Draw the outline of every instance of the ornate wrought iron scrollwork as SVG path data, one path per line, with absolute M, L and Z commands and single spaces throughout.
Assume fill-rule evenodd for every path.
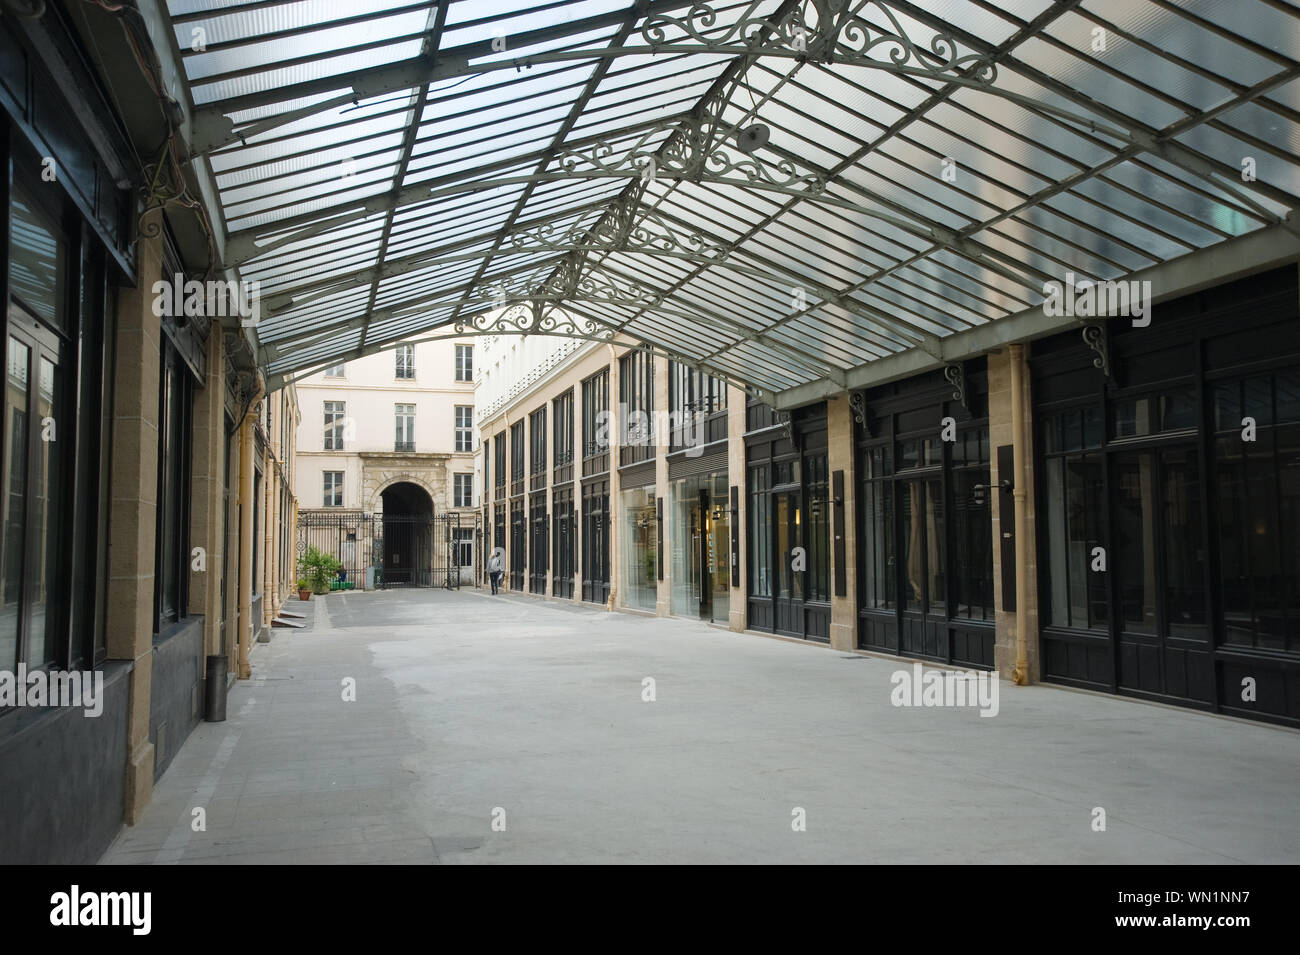
M 578 177 L 601 176 L 641 178 L 642 183 L 662 178 L 715 181 L 794 194 L 820 195 L 826 185 L 818 173 L 802 171 L 789 159 L 771 162 L 713 141 L 720 114 L 711 109 L 716 102 L 720 110 L 721 98 L 714 98 L 699 115 L 651 127 L 626 146 L 602 140 L 579 148 L 563 148 L 557 156 L 558 172 Z
M 875 437 L 871 432 L 864 395 L 861 391 L 849 393 L 849 404 L 854 422 L 865 430 L 869 437 Z
M 619 250 L 651 253 L 686 259 L 701 264 L 720 264 L 731 254 L 732 248 L 729 244 L 718 242 L 699 232 L 681 231 L 655 212 L 647 212 L 638 222 L 632 222 L 632 213 L 619 210 L 618 217 L 627 216 L 626 231 L 622 220 L 617 225 L 588 227 L 578 221 L 559 231 L 549 224 L 543 224 L 512 235 L 509 241 L 514 250 L 521 252 L 537 251 L 570 252 L 585 248 L 595 251 Z
M 944 377 L 954 388 L 952 399 L 958 401 L 969 412 L 969 406 L 963 365 L 959 363 L 954 363 L 944 366 Z
M 938 32 L 925 44 L 909 37 L 892 5 L 884 0 L 811 0 L 796 6 L 783 19 L 754 15 L 759 3 L 752 3 L 727 26 L 720 25 L 719 12 L 709 3 L 694 3 L 684 16 L 660 14 L 648 18 L 640 30 L 643 41 L 655 52 L 701 51 L 726 54 L 775 55 L 826 63 L 836 62 L 890 68 L 896 71 L 943 80 L 958 75 L 982 84 L 991 84 L 996 77 L 996 67 L 983 55 L 974 53 L 960 54 L 954 34 Z M 877 27 L 864 16 L 870 9 L 888 22 L 888 27 Z
M 1106 324 L 1102 322 L 1085 326 L 1082 331 L 1082 336 L 1085 343 L 1097 356 L 1093 360 L 1093 366 L 1101 371 L 1109 381 L 1112 377 L 1110 358 L 1109 337 Z
M 545 302 L 534 300 L 515 304 L 496 315 L 486 312 L 459 319 L 452 325 L 457 336 L 468 331 L 490 334 L 531 334 L 580 337 L 593 340 L 612 341 L 617 333 L 616 329 L 592 320 L 577 318 Z

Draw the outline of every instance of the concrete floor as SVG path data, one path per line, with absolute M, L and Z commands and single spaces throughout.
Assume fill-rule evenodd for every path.
M 908 663 L 717 629 L 696 622 L 619 614 L 469 590 L 337 594 L 315 601 L 312 630 L 280 632 L 253 652 L 254 679 L 232 689 L 227 722 L 199 725 L 162 780 L 140 826 L 126 829 L 102 861 L 112 863 L 611 862 L 1144 863 L 1300 862 L 1300 732 L 1050 686 L 1001 687 L 999 716 L 981 719 L 976 709 L 893 707 L 890 675 Z M 656 701 L 642 702 L 643 678 L 655 679 Z M 1092 831 L 1095 806 L 1106 811 L 1106 832 Z M 355 679 L 356 702 L 342 701 L 344 678 Z M 806 831 L 792 831 L 795 807 L 806 812 Z M 206 831 L 191 826 L 196 806 L 206 811 Z

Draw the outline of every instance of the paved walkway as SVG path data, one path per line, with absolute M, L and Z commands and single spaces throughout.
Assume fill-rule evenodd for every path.
M 690 621 L 617 614 L 471 590 L 336 594 L 316 603 L 312 630 L 275 632 L 272 642 L 253 651 L 253 679 L 232 689 L 227 722 L 199 725 L 162 780 L 140 826 L 125 830 L 103 861 L 115 863 L 609 862 L 1120 863 L 1300 862 L 1300 732 L 1055 687 L 1001 687 L 999 715 L 983 719 L 975 708 L 894 708 L 890 675 L 907 663 L 721 630 Z M 1094 808 L 1105 809 L 1106 831 L 1093 831 Z M 342 700 L 345 679 L 355 680 L 355 703 Z M 206 830 L 192 828 L 196 807 L 206 810 Z M 655 701 L 642 701 L 646 677 L 654 679 Z M 805 812 L 806 832 L 792 829 L 796 808 Z

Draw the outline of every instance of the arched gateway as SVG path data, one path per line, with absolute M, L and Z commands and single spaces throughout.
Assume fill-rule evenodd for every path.
M 438 560 L 433 501 L 425 490 L 414 483 L 398 482 L 382 491 L 382 548 L 375 548 L 382 555 L 383 583 L 389 587 L 401 586 L 428 587 L 441 582 L 435 579 L 435 568 L 445 562 Z

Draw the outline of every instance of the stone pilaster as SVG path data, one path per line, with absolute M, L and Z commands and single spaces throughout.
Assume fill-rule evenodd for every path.
M 204 568 L 196 570 L 192 559 L 189 586 L 189 604 L 191 611 L 205 614 L 204 639 L 205 654 L 219 654 L 222 648 L 221 624 L 223 613 L 221 586 L 227 549 L 224 537 L 226 475 L 223 470 L 226 433 L 224 409 L 226 383 L 224 373 L 225 350 L 222 331 L 219 326 L 212 329 L 208 342 L 206 358 L 206 380 L 195 394 L 192 449 L 192 473 L 191 544 L 204 550 Z
M 127 737 L 125 821 L 136 823 L 151 798 L 155 755 L 149 735 L 152 666 L 158 473 L 161 322 L 152 307 L 152 287 L 161 277 L 161 240 L 142 235 L 137 250 L 138 283 L 135 289 L 122 289 L 118 296 L 113 370 L 114 388 L 107 619 L 107 650 L 109 658 L 132 661 Z
M 747 507 L 747 468 L 745 442 L 747 398 L 743 389 L 728 385 L 727 405 L 728 447 L 728 497 L 732 486 L 738 487 L 738 512 L 730 518 L 739 523 L 738 550 L 740 572 L 738 585 L 731 586 L 729 608 L 729 630 L 743 631 L 747 624 L 747 534 L 748 530 Z
M 655 494 L 662 512 L 662 525 L 658 530 L 662 552 L 657 555 L 657 565 L 661 562 L 663 569 L 663 579 L 657 581 L 656 614 L 660 616 L 671 615 L 671 593 L 673 574 L 671 556 L 672 550 L 671 489 L 668 474 L 667 454 L 670 447 L 671 420 L 669 414 L 669 363 L 666 358 L 656 357 L 654 361 L 654 407 L 658 410 L 656 423 L 655 440 Z
M 840 650 L 853 650 L 857 644 L 857 597 L 855 516 L 854 512 L 855 464 L 853 421 L 847 393 L 827 400 L 828 452 L 828 467 L 831 479 L 831 539 L 831 576 L 832 586 L 830 640 L 833 647 Z M 835 527 L 837 519 L 842 516 L 844 525 L 845 595 L 835 596 L 834 588 L 837 572 Z M 843 496 L 837 499 L 835 495 L 834 475 L 843 472 Z
M 1026 564 L 1021 570 L 1027 577 L 1027 605 L 1017 609 L 1025 620 L 1030 682 L 1037 682 L 1040 678 L 1035 519 L 1033 454 L 1029 453 L 1033 425 L 1029 378 L 1026 369 L 1022 390 L 1023 423 L 1026 448 L 1024 456 L 1027 526 L 1014 528 L 1013 497 L 999 490 L 991 494 L 996 637 L 994 655 L 995 668 L 1004 677 L 1009 677 L 1016 664 L 1015 631 L 1017 612 L 1002 608 L 1003 575 L 1012 569 L 1003 567 L 1000 546 L 1003 530 L 1024 536 Z M 989 418 L 991 468 L 991 483 L 994 488 L 1012 475 L 998 473 L 998 447 L 1011 445 L 1013 440 L 1011 397 L 1010 348 L 988 354 Z

